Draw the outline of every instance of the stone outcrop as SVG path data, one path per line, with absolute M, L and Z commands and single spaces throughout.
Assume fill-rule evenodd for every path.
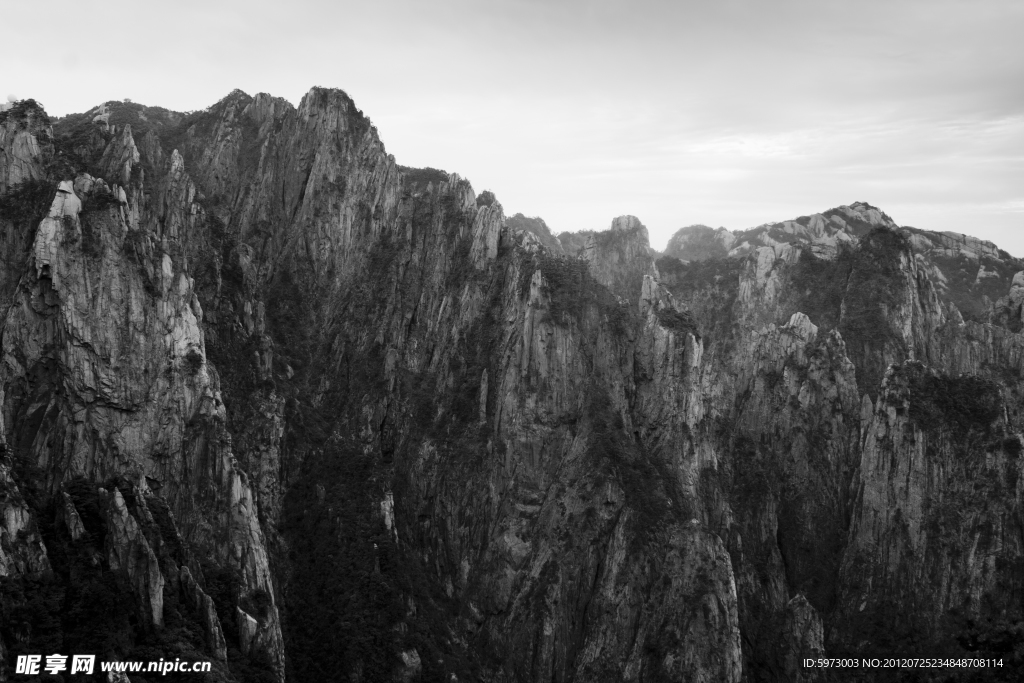
M 112 570 L 121 572 L 126 575 L 141 609 L 142 623 L 158 627 L 163 625 L 163 600 L 164 578 L 157 559 L 139 525 L 129 513 L 119 489 L 109 493 L 101 489 L 100 496 L 108 499 L 106 514 L 108 563 Z
M 783 628 L 784 640 L 783 647 L 787 680 L 796 683 L 819 680 L 823 677 L 818 671 L 803 666 L 803 659 L 816 659 L 825 655 L 823 626 L 820 617 L 804 596 L 799 594 L 790 600 L 786 607 L 785 624 Z
M 0 461 L 0 577 L 16 576 L 30 574 L 38 574 L 49 571 L 50 567 L 46 549 L 38 532 L 37 524 L 12 477 L 8 466 Z
M 0 213 L 0 310 L 6 310 L 25 264 L 26 252 L 32 243 L 39 221 L 44 217 L 53 194 L 53 184 L 45 179 L 44 156 L 48 150 L 49 129 L 45 115 L 37 105 L 6 111 L 0 124 Z
M 609 230 L 591 234 L 578 254 L 589 263 L 591 273 L 598 283 L 606 287 L 614 294 L 625 300 L 635 304 L 638 300 L 643 277 L 655 273 L 647 228 L 634 216 L 620 216 L 613 220 Z
M 84 525 L 71 497 L 66 492 L 62 491 L 59 496 L 59 518 L 64 527 L 67 534 L 73 542 L 81 539 L 85 536 L 86 532 Z
M 40 143 L 40 138 L 49 138 L 46 114 L 33 100 L 27 100 L 0 114 L 0 196 L 28 181 L 40 180 L 45 177 L 44 170 L 39 162 L 46 143 Z
M 222 661 L 227 660 L 227 648 L 221 625 L 216 610 L 216 606 L 212 598 L 201 589 L 192 576 L 188 567 L 182 567 L 180 573 L 182 588 L 186 598 L 194 609 L 199 611 L 206 634 L 208 648 L 215 657 Z

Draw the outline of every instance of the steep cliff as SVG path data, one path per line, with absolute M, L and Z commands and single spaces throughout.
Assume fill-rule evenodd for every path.
M 753 680 L 793 679 L 791 628 L 801 621 L 820 635 L 802 647 L 839 653 L 902 654 L 986 652 L 1019 659 L 1021 602 L 1017 570 L 1018 471 L 1019 336 L 1002 326 L 964 321 L 947 290 L 933 284 L 936 256 L 922 248 L 923 238 L 936 245 L 952 237 L 895 228 L 884 214 L 868 211 L 863 221 L 877 223 L 838 240 L 834 251 L 800 230 L 821 222 L 813 219 L 756 231 L 764 239 L 791 227 L 792 239 L 685 264 L 668 255 L 657 262 L 662 280 L 692 313 L 703 336 L 716 405 L 731 436 L 708 439 L 709 447 L 729 453 L 714 473 L 714 496 L 704 502 L 725 518 L 716 529 L 726 540 L 739 582 L 741 628 L 745 636 L 745 674 Z M 1019 268 L 1020 262 L 992 248 L 983 255 Z M 715 302 L 732 303 L 728 315 L 714 309 Z M 799 619 L 786 603 L 801 598 Z M 737 289 L 725 286 L 740 266 Z M 732 467 L 733 481 L 721 482 Z
M 1019 495 L 1020 290 L 1020 262 L 978 240 L 900 228 L 879 209 L 860 203 L 736 234 L 697 226 L 683 230 L 657 262 L 644 225 L 632 215 L 615 218 L 608 230 L 552 236 L 543 220 L 504 216 L 500 202 L 453 173 L 396 166 L 367 118 L 343 92 L 316 88 L 299 103 L 236 91 L 209 109 L 189 114 L 115 102 L 52 123 L 34 103 L 5 113 L 0 148 L 1 303 L 0 420 L 0 647 L 11 655 L 78 648 L 113 658 L 193 657 L 214 660 L 216 680 L 661 681 L 813 680 L 799 660 L 824 653 L 1014 652 L 1021 609 Z M 950 276 L 957 258 L 979 264 L 973 281 Z
M 182 159 L 172 154 L 163 177 L 147 183 L 129 125 L 102 135 L 106 147 L 72 167 L 69 141 L 55 132 L 53 146 L 23 160 L 22 177 L 46 177 L 57 189 L 28 249 L 9 250 L 9 262 L 21 261 L 17 282 L 5 306 L 0 369 L 0 445 L 15 485 L 30 490 L 28 530 L 40 527 L 54 566 L 17 562 L 6 575 L 4 638 L 11 653 L 85 645 L 110 656 L 129 657 L 157 644 L 177 643 L 186 655 L 199 656 L 205 649 L 190 640 L 188 625 L 200 625 L 209 643 L 223 640 L 220 632 L 237 633 L 229 601 L 242 609 L 255 595 L 264 596 L 265 605 L 247 643 L 234 642 L 245 655 L 258 653 L 264 666 L 283 677 L 284 649 L 267 549 L 250 480 L 233 455 L 217 373 L 206 361 L 201 308 L 179 231 L 165 210 L 162 224 L 151 206 L 170 206 L 196 222 L 203 214 L 174 180 Z M 205 591 L 221 572 L 230 577 L 221 612 L 232 620 L 225 624 L 210 613 Z M 122 604 L 135 603 L 98 629 L 87 628 L 104 611 L 90 612 L 103 598 Z M 50 598 L 41 611 L 27 609 L 38 596 L 16 587 L 37 581 Z M 31 550 L 36 537 L 31 534 L 15 539 L 15 557 Z M 32 124 L 32 120 L 7 118 L 8 131 Z M 179 575 L 191 567 L 195 580 L 183 581 Z M 5 505 L 19 505 L 16 487 Z M 178 612 L 179 597 L 195 604 Z M 57 515 L 66 521 L 62 526 L 49 523 Z M 90 615 L 84 623 L 74 608 Z M 225 659 L 223 649 L 207 653 Z

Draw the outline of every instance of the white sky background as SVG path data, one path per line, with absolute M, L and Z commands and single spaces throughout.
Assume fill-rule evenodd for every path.
M 648 226 L 657 249 L 681 226 L 697 223 L 741 229 L 864 200 L 880 207 L 902 225 L 961 232 L 992 240 L 1018 257 L 1024 254 L 1024 3 L 1019 0 L 817 0 L 588 2 L 577 0 L 291 2 L 195 0 L 170 4 L 110 1 L 95 5 L 57 0 L 43 6 L 21 0 L 2 0 L 3 37 L 0 41 L 0 96 L 35 97 L 54 115 L 84 111 L 108 99 L 123 99 L 180 110 L 204 109 L 237 87 L 251 94 L 265 91 L 297 102 L 312 85 L 343 88 L 374 122 L 387 148 L 402 165 L 442 168 L 469 178 L 477 191 L 492 189 L 507 212 L 542 216 L 555 231 L 606 228 L 615 215 L 635 214 Z

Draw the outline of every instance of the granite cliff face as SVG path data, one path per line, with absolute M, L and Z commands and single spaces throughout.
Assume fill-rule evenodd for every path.
M 994 652 L 1019 658 L 1020 589 L 1017 569 L 1019 528 L 1019 335 L 989 307 L 988 322 L 965 321 L 957 303 L 975 301 L 977 282 L 956 284 L 940 278 L 945 249 L 954 249 L 976 269 L 1019 271 L 1022 262 L 977 240 L 896 227 L 884 214 L 862 203 L 736 236 L 742 242 L 728 255 L 683 262 L 669 255 L 656 263 L 663 283 L 693 312 L 701 330 L 722 329 L 724 316 L 739 334 L 703 341 L 720 399 L 714 401 L 733 435 L 718 439 L 717 450 L 730 453 L 715 475 L 716 488 L 731 466 L 753 473 L 753 491 L 735 478 L 725 488 L 730 515 L 716 529 L 728 545 L 740 581 L 741 629 L 751 639 L 745 651 L 745 674 L 753 680 L 798 679 L 788 658 L 794 646 L 843 654 Z M 1014 299 L 1013 276 L 1002 276 L 1006 303 Z M 736 300 L 725 315 L 707 302 Z M 836 217 L 841 213 L 855 230 L 842 230 Z M 734 296 L 722 285 L 739 275 Z M 794 638 L 794 627 L 815 637 Z M 716 515 L 724 507 L 710 499 Z
M 370 123 L 343 92 L 316 88 L 298 104 L 237 91 L 207 110 L 186 115 L 119 102 L 52 122 L 34 102 L 5 112 L 0 131 L 0 316 L 0 520 L 0 649 L 8 654 L 81 650 L 127 660 L 177 656 L 214 660 L 216 680 L 663 681 L 812 680 L 798 661 L 824 653 L 1002 652 L 1014 656 L 1022 601 L 1019 467 L 1020 311 L 1024 264 L 977 240 L 898 227 L 878 209 L 858 204 L 737 234 L 698 226 L 682 230 L 659 260 L 638 218 L 616 217 L 608 230 L 554 236 L 540 219 L 505 218 L 500 202 L 452 173 L 396 166 Z

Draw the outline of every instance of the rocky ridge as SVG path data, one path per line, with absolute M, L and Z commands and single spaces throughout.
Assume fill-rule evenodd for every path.
M 788 245 L 805 248 L 817 258 L 829 260 L 837 258 L 841 250 L 855 247 L 861 238 L 878 226 L 898 231 L 908 239 L 914 255 L 924 267 L 943 301 L 957 308 L 958 313 L 976 321 L 1018 326 L 1020 318 L 1019 302 L 1006 295 L 1014 276 L 1024 268 L 1024 260 L 1013 257 L 990 242 L 959 233 L 927 231 L 911 227 L 900 227 L 883 211 L 864 202 L 856 202 L 815 214 L 781 222 L 769 223 L 748 230 L 732 232 L 720 227 L 716 230 L 700 225 L 682 228 L 675 233 L 667 245 L 664 255 L 686 262 L 728 257 L 744 257 L 764 247 L 778 248 Z

